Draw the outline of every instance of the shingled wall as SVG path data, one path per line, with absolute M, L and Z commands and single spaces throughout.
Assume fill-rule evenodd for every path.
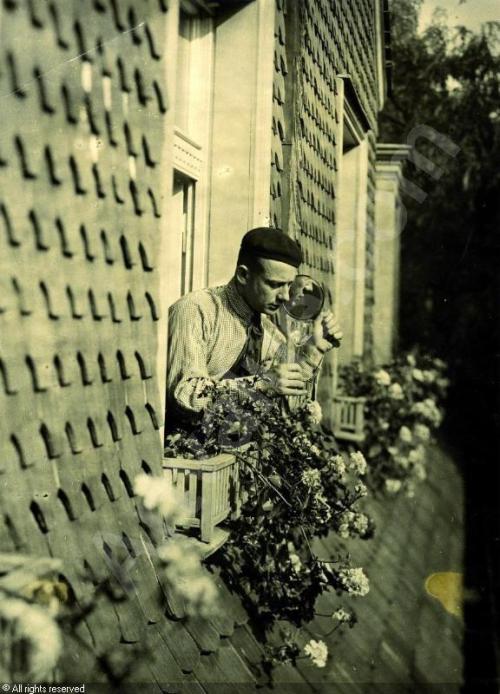
M 371 130 L 368 138 L 369 150 L 369 171 L 366 245 L 367 255 L 364 347 L 368 357 L 372 349 L 375 144 L 377 131 L 376 17 L 375 4 L 370 0 L 353 3 L 309 0 L 298 3 L 276 0 L 276 15 L 273 105 L 273 134 L 271 212 L 273 223 L 283 227 L 300 240 L 305 252 L 304 270 L 319 279 L 332 291 L 335 271 L 334 262 L 336 199 L 339 159 L 342 153 L 341 129 L 342 109 L 337 75 L 349 74 L 356 94 Z M 331 361 L 325 364 L 324 376 L 328 381 L 332 375 Z
M 0 402 L 0 550 L 63 558 L 63 575 L 81 604 L 91 598 L 93 585 L 132 557 L 132 600 L 115 605 L 106 600 L 85 622 L 80 632 L 92 655 L 79 645 L 69 657 L 63 676 L 84 681 L 94 677 L 95 656 L 120 643 L 156 643 L 164 639 L 168 623 L 157 595 L 160 584 L 147 557 L 162 538 L 162 528 L 143 518 L 131 488 L 135 475 L 143 471 L 161 472 L 160 413 L 155 367 L 159 315 L 158 274 L 155 267 L 162 211 L 160 157 L 167 104 L 164 61 L 167 3 L 162 0 L 138 2 L 74 0 L 29 1 L 4 0 L 0 12 L 0 112 Z M 167 648 L 159 665 L 151 664 L 151 679 L 181 677 L 181 667 Z

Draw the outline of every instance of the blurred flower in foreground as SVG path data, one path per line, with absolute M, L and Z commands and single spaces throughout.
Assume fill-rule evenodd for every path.
M 188 538 L 178 535 L 169 539 L 166 544 L 159 548 L 158 553 L 159 558 L 166 564 L 165 571 L 165 576 L 173 591 L 184 600 L 186 614 L 193 616 L 209 617 L 215 613 L 216 609 L 217 589 L 211 577 L 202 565 L 202 557 L 198 548 Z
M 26 668 L 22 674 L 29 681 L 45 681 L 45 679 L 56 666 L 62 649 L 61 633 L 55 621 L 45 609 L 16 598 L 4 598 L 0 593 L 0 621 L 9 623 L 10 643 L 25 644 L 24 652 L 27 658 Z
M 317 667 L 321 668 L 326 666 L 326 662 L 328 657 L 328 648 L 323 641 L 318 641 L 311 639 L 308 643 L 304 648 L 304 653 L 309 656 L 312 661 Z
M 182 507 L 175 497 L 171 482 L 165 477 L 157 477 L 146 474 L 140 474 L 134 478 L 134 492 L 141 497 L 145 508 L 149 510 L 157 510 L 169 525 L 174 525 L 181 520 L 183 513 Z

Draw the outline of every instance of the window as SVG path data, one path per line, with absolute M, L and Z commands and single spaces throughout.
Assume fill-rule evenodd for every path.
M 190 292 L 193 288 L 193 247 L 195 239 L 195 212 L 196 182 L 187 176 L 175 170 L 173 180 L 173 189 L 172 204 L 177 226 L 181 231 L 182 236 L 181 251 L 181 266 L 180 289 L 181 295 Z
M 200 1 L 190 2 L 182 0 L 180 8 L 177 41 L 177 49 L 174 128 L 172 208 L 171 227 L 177 238 L 177 243 L 171 245 L 181 251 L 179 281 L 172 300 L 183 294 L 206 284 L 206 242 L 207 238 L 210 153 L 211 112 L 214 35 L 213 19 L 209 7 Z

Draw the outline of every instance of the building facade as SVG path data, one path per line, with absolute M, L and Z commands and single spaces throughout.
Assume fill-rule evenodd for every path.
M 377 301 L 376 255 L 377 159 L 377 114 L 383 104 L 387 80 L 386 8 L 383 0 L 208 2 L 200 0 L 4 0 L 0 10 L 0 114 L 0 395 L 3 415 L 0 421 L 1 551 L 64 558 L 63 576 L 80 600 L 111 565 L 133 556 L 134 599 L 119 605 L 108 602 L 87 617 L 80 633 L 89 650 L 75 648 L 64 663 L 64 673 L 95 672 L 96 655 L 120 644 L 125 653 L 135 643 L 148 644 L 156 655 L 146 667 L 150 681 L 205 681 L 209 676 L 200 659 L 239 617 L 202 630 L 182 623 L 172 603 L 164 612 L 153 599 L 159 580 L 147 558 L 161 532 L 142 516 L 131 487 L 135 475 L 142 471 L 161 474 L 166 368 L 168 306 L 186 291 L 230 279 L 242 233 L 255 225 L 279 225 L 302 243 L 306 260 L 303 269 L 322 281 L 343 325 L 346 340 L 340 359 L 377 354 L 376 319 L 385 320 Z M 230 645 L 218 666 L 219 676 L 230 681 L 233 672 L 249 677 L 237 645 Z M 336 366 L 332 356 L 324 366 L 320 395 L 330 416 Z M 386 213 L 393 203 L 398 190 L 393 186 L 385 195 Z M 384 286 L 381 297 L 396 295 Z M 135 539 L 143 549 L 134 555 Z

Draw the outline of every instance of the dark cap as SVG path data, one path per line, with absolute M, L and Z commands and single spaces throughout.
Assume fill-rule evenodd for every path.
M 240 249 L 240 255 L 245 254 L 249 254 L 255 257 L 277 260 L 288 264 L 297 267 L 301 264 L 303 259 L 301 249 L 298 243 L 282 231 L 276 228 L 260 227 L 248 231 L 243 237 Z

